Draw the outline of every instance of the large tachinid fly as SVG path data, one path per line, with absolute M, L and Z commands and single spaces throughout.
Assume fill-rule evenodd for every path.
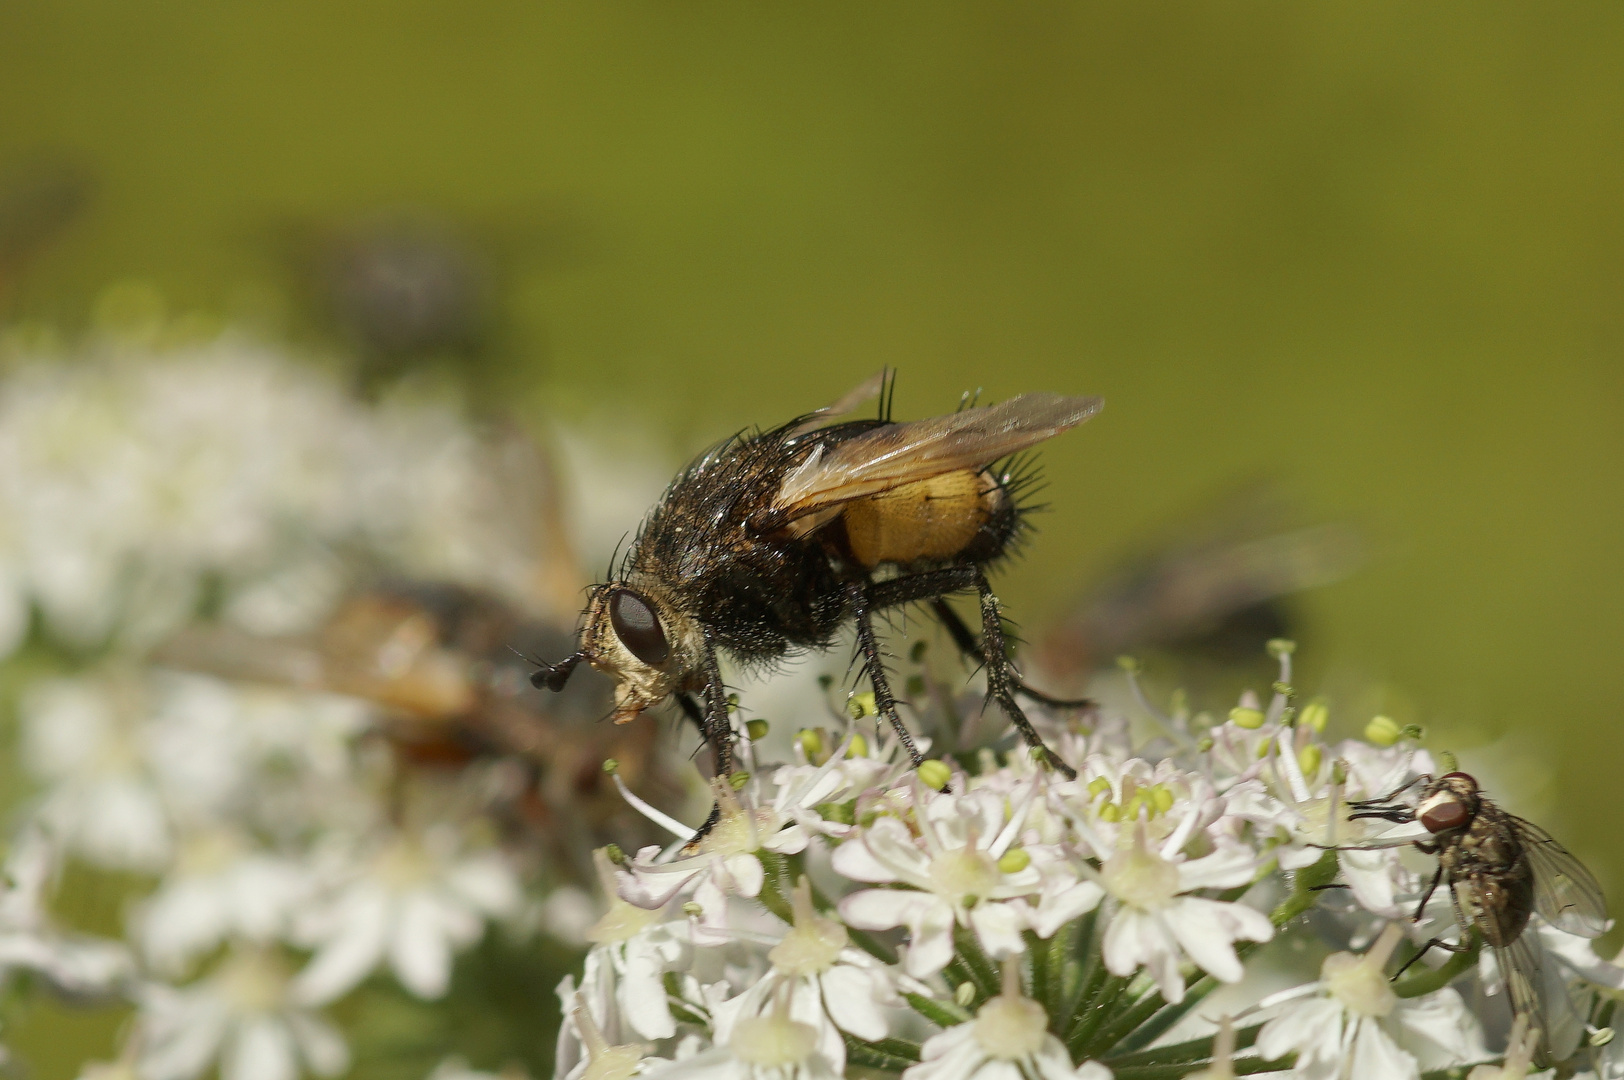
M 704 453 L 674 479 L 644 523 L 610 581 L 592 588 L 575 654 L 534 674 L 535 685 L 559 689 L 582 660 L 617 680 L 615 720 L 621 723 L 673 696 L 716 748 L 719 772 L 730 772 L 732 734 L 718 656 L 725 653 L 745 666 L 761 666 L 798 651 L 829 648 L 841 626 L 852 620 L 877 706 L 918 765 L 921 757 L 898 714 L 873 624 L 874 614 L 916 602 L 928 602 L 958 644 L 986 666 L 989 693 L 1052 767 L 1071 777 L 1075 773 L 1045 746 L 1016 701 L 1016 692 L 1063 706 L 1028 688 L 1007 659 L 999 607 L 984 570 L 1011 550 L 1024 528 L 1019 471 L 997 464 L 1084 421 L 1100 409 L 1099 399 L 1034 393 L 929 419 L 894 423 L 885 405 L 879 419 L 830 422 L 885 387 L 874 379 L 837 404 L 769 430 L 741 434 Z M 978 639 L 942 598 L 970 590 L 980 595 L 981 633 Z
M 1423 776 L 1417 782 L 1425 784 L 1414 807 L 1391 802 L 1392 797 L 1355 803 L 1352 818 L 1376 818 L 1402 823 L 1420 821 L 1432 838 L 1414 842 L 1418 849 L 1437 856 L 1438 867 L 1416 910 L 1414 921 L 1421 922 L 1428 901 L 1440 883 L 1449 886 L 1462 939 L 1455 945 L 1434 937 L 1404 966 L 1408 967 L 1433 946 L 1461 952 L 1469 948 L 1474 929 L 1494 951 L 1514 1014 L 1549 1038 L 1551 1030 L 1542 1001 L 1543 981 L 1537 954 L 1524 934 L 1533 912 L 1559 930 L 1591 939 L 1607 929 L 1606 902 L 1599 884 L 1583 864 L 1539 827 L 1505 811 L 1483 795 L 1473 776 L 1453 771 L 1435 779 Z

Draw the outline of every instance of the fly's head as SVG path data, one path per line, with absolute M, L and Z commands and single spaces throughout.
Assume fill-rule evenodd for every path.
M 1459 772 L 1452 772 L 1439 777 L 1428 786 L 1416 807 L 1416 818 L 1434 835 L 1457 833 L 1471 825 L 1482 804 L 1477 782 L 1472 776 Z
M 594 588 L 584 615 L 580 654 L 594 667 L 616 679 L 615 723 L 626 723 L 690 682 L 694 674 L 702 671 L 703 637 L 697 622 L 680 611 L 657 586 L 641 583 L 636 587 L 619 581 Z

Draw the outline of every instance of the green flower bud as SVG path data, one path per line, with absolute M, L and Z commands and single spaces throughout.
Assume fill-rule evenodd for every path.
M 1328 707 L 1322 700 L 1315 700 L 1303 708 L 1298 722 L 1299 726 L 1304 726 L 1316 732 L 1322 732 L 1327 728 L 1329 715 Z
M 1087 789 L 1090 799 L 1096 798 L 1100 795 L 1110 793 L 1111 789 L 1111 784 L 1105 777 L 1097 777 L 1089 783 Z
M 878 711 L 874 693 L 870 692 L 852 694 L 846 705 L 848 714 L 853 719 L 861 719 L 865 717 L 877 715 Z
M 694 901 L 687 901 L 681 907 L 682 912 L 689 917 L 700 917 L 703 913 L 703 909 L 702 905 Z
M 920 781 L 926 786 L 939 791 L 947 785 L 951 778 L 951 768 L 941 760 L 931 759 L 921 763 L 917 770 Z
M 740 790 L 747 785 L 751 777 L 750 773 L 746 771 L 738 771 L 729 775 L 727 779 L 729 786 L 736 791 Z
M 1317 775 L 1322 762 L 1322 750 L 1317 744 L 1309 744 L 1298 751 L 1297 757 L 1300 768 L 1305 777 L 1312 777 Z
M 618 771 L 618 760 L 611 758 L 603 760 L 602 771 L 608 775 L 615 775 Z
M 1131 674 L 1135 674 L 1141 669 L 1138 660 L 1132 656 L 1124 655 L 1118 657 L 1116 661 L 1118 667 L 1125 672 Z
M 1175 800 L 1173 792 L 1165 784 L 1159 783 L 1152 786 L 1149 790 L 1149 798 L 1154 809 L 1160 813 L 1167 813 L 1172 807 Z
M 846 755 L 849 758 L 866 757 L 868 753 L 868 746 L 865 737 L 860 734 L 855 734 L 852 739 Z
M 1269 640 L 1266 644 L 1266 649 L 1271 656 L 1277 659 L 1283 656 L 1293 654 L 1297 644 L 1289 639 L 1277 638 Z
M 1112 802 L 1107 802 L 1100 807 L 1099 816 L 1101 820 L 1109 823 L 1113 823 L 1121 820 L 1122 816 L 1121 808 L 1116 804 Z
M 814 760 L 823 750 L 823 740 L 820 732 L 814 729 L 801 729 L 797 734 L 797 741 L 809 760 Z
M 1379 747 L 1389 747 L 1397 743 L 1402 735 L 1403 729 L 1390 717 L 1380 715 L 1373 718 L 1366 726 L 1364 733 L 1365 740 Z
M 759 741 L 767 736 L 769 729 L 769 723 L 763 719 L 752 719 L 746 723 L 746 733 L 751 741 Z
M 1025 869 L 1030 865 L 1031 859 L 1028 853 L 1023 849 L 1019 848 L 1010 848 L 997 862 L 998 869 L 1002 872 L 1008 874 L 1017 873 Z
M 971 982 L 967 981 L 958 985 L 954 991 L 954 1000 L 959 1006 L 967 1008 L 973 1004 L 976 996 L 976 991 L 974 986 Z
M 1238 706 L 1231 709 L 1229 713 L 1229 718 L 1231 722 L 1244 729 L 1253 730 L 1260 728 L 1264 724 L 1265 714 L 1261 709 Z

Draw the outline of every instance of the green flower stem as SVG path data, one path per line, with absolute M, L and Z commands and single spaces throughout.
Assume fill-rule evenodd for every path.
M 1101 1061 L 1114 1071 L 1123 1068 L 1156 1065 L 1200 1063 L 1210 1061 L 1213 1053 L 1215 1036 L 1209 1036 L 1180 1043 L 1106 1058 Z M 1243 1050 L 1253 1046 L 1263 1025 L 1259 1024 L 1235 1031 L 1236 1050 Z
M 904 993 L 903 997 L 914 1011 L 934 1023 L 944 1028 L 953 1026 L 971 1020 L 971 1014 L 953 1002 L 946 1002 L 914 993 Z
M 873 1043 L 861 1041 L 846 1033 L 843 1037 L 846 1044 L 848 1063 L 898 1074 L 919 1061 L 919 1046 L 901 1040 L 886 1039 Z M 906 1052 L 911 1049 L 911 1056 Z
M 1029 930 L 1022 933 L 1026 946 L 1026 955 L 1030 964 L 1030 979 L 1025 988 L 1029 996 L 1043 1003 L 1043 996 L 1049 981 L 1047 971 L 1049 956 L 1045 942 L 1038 938 L 1034 932 Z
M 1035 987 L 1034 995 L 1042 1002 L 1051 1019 L 1051 1029 L 1057 1034 L 1064 1034 L 1064 1019 L 1072 1015 L 1076 1005 L 1074 994 L 1081 990 L 1081 965 L 1076 956 L 1078 942 L 1082 940 L 1092 941 L 1095 913 L 1091 912 L 1081 918 L 1071 921 L 1058 929 L 1048 944 L 1045 962 L 1045 979 L 1041 988 Z
M 1411 998 L 1421 996 L 1442 988 L 1469 970 L 1476 964 L 1481 947 L 1481 939 L 1474 933 L 1472 945 L 1468 951 L 1453 954 L 1448 961 L 1437 969 L 1429 969 L 1403 979 L 1393 984 L 1393 991 L 1399 998 Z
M 789 898 L 793 891 L 794 881 L 805 873 L 799 856 L 790 856 L 759 850 L 756 855 L 764 870 L 764 883 L 759 899 L 768 910 L 785 922 L 793 924 L 792 904 Z M 892 964 L 897 961 L 896 953 L 867 932 L 847 927 L 849 941 L 883 963 Z M 812 896 L 814 906 L 823 911 L 834 909 L 826 897 L 813 885 Z
M 979 1000 L 985 1000 L 998 994 L 1001 989 L 1001 974 L 996 965 L 986 956 L 973 930 L 955 924 L 953 934 L 956 958 L 961 964 L 964 971 L 977 989 Z
M 1181 1080 L 1197 1068 L 1205 1067 L 1209 1062 L 1199 1061 L 1177 1064 L 1140 1066 L 1131 1066 L 1113 1070 L 1115 1080 Z M 1257 1058 L 1247 1058 L 1234 1061 L 1232 1067 L 1237 1076 L 1289 1070 L 1295 1062 L 1295 1054 L 1267 1062 Z
M 1065 1040 L 1074 1061 L 1079 1059 L 1082 1048 L 1091 1042 L 1094 1034 L 1100 1027 L 1120 1011 L 1113 1007 L 1130 982 L 1129 978 L 1110 975 L 1101 964 L 1099 970 L 1101 977 L 1091 991 L 1084 994 L 1071 1030 Z
M 1085 1056 L 1099 1056 L 1109 1051 L 1167 1005 L 1159 992 L 1150 992 L 1132 1003 L 1098 1028 L 1082 1049 Z
M 1278 928 L 1283 928 L 1289 923 L 1313 908 L 1318 901 L 1320 888 L 1333 883 L 1339 871 L 1336 851 L 1326 850 L 1317 862 L 1296 872 L 1293 877 L 1293 892 L 1270 913 L 1271 922 Z
M 1422 1073 L 1421 1080 L 1463 1080 L 1479 1065 L 1487 1065 L 1499 1067 L 1503 1067 L 1504 1058 L 1466 1065 L 1454 1066 Z

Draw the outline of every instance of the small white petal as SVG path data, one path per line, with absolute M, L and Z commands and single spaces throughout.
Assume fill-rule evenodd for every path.
M 220 1080 L 297 1080 L 299 1071 L 292 1037 L 281 1021 L 262 1015 L 241 1020 L 223 1052 L 220 1068 Z
M 843 1030 L 861 1039 L 872 1041 L 886 1037 L 889 1033 L 882 1011 L 889 994 L 879 973 L 866 971 L 850 964 L 837 964 L 819 977 L 824 1005 L 831 1019 Z

